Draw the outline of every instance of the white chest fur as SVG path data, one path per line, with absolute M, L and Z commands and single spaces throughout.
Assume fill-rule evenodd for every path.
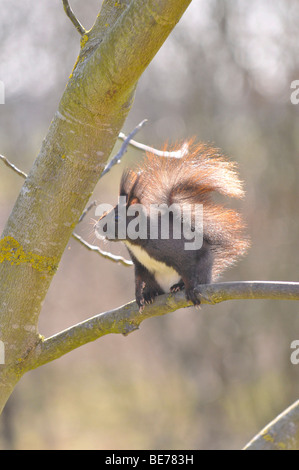
M 172 286 L 180 281 L 181 277 L 173 268 L 168 266 L 164 263 L 156 260 L 148 255 L 146 251 L 142 248 L 138 246 L 134 245 L 129 242 L 125 241 L 126 244 L 136 258 L 141 264 L 147 268 L 147 270 L 153 274 L 157 282 L 165 293 L 170 291 L 170 289 Z

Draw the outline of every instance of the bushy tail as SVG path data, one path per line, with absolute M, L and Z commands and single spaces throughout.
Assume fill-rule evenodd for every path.
M 180 158 L 168 157 L 160 157 L 148 152 L 143 162 L 136 171 L 130 170 L 124 173 L 121 185 L 121 193 L 128 195 L 129 201 L 135 199 L 147 207 L 151 204 L 165 204 L 169 206 L 174 203 L 182 205 L 187 204 L 203 204 L 204 218 L 204 238 L 209 243 L 214 254 L 214 261 L 212 277 L 216 279 L 222 271 L 232 264 L 241 256 L 245 254 L 249 246 L 249 242 L 244 233 L 244 223 L 240 214 L 215 203 L 212 198 L 212 193 L 218 193 L 222 195 L 241 199 L 244 195 L 243 185 L 236 170 L 236 164 L 225 158 L 218 150 L 204 143 L 194 144 L 192 140 L 188 142 L 189 152 Z M 173 150 L 178 150 L 182 146 L 176 146 Z

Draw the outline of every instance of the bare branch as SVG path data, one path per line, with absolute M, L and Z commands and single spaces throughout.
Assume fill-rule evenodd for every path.
M 244 299 L 251 300 L 262 299 L 285 300 L 299 300 L 299 282 L 261 281 L 237 281 L 235 282 L 228 282 L 205 285 L 200 285 L 197 290 L 199 294 L 203 295 L 210 300 L 210 302 L 214 304 L 228 300 L 240 300 Z M 207 303 L 204 299 L 201 303 Z
M 89 250 L 97 253 L 103 257 L 110 260 L 114 262 L 123 264 L 125 266 L 132 266 L 133 262 L 122 257 L 123 256 L 113 255 L 112 253 L 101 250 L 98 246 L 92 245 L 87 242 L 80 236 L 77 233 L 73 232 L 72 237 L 78 241 L 80 243 L 86 248 Z M 83 212 L 80 217 L 78 223 L 82 222 L 82 221 L 86 215 L 93 207 L 97 205 L 97 201 L 93 201 Z
M 92 245 L 87 242 L 80 236 L 76 233 L 74 232 L 73 231 L 72 236 L 74 238 L 86 248 L 91 251 L 97 253 L 103 257 L 110 260 L 114 262 L 123 264 L 125 266 L 131 266 L 133 265 L 132 261 L 124 259 L 123 257 L 116 255 L 111 254 L 113 253 L 103 251 L 97 246 Z
M 148 152 L 149 152 L 160 157 L 167 157 L 180 158 L 187 154 L 188 152 L 188 144 L 186 141 L 183 145 L 182 148 L 177 151 L 162 151 L 141 143 L 131 139 L 128 144 L 143 151 Z M 127 140 L 127 136 L 124 133 L 120 132 L 118 137 L 123 140 Z
M 93 201 L 83 212 L 80 217 L 78 223 L 81 223 L 87 214 L 91 209 L 97 205 L 97 202 L 95 201 Z
M 95 316 L 69 328 L 47 339 L 42 339 L 38 346 L 26 360 L 26 364 L 21 365 L 28 370 L 33 369 L 52 361 L 81 346 L 97 339 L 105 335 L 113 333 L 127 335 L 138 328 L 142 321 L 148 318 L 164 315 L 184 307 L 193 306 L 186 299 L 183 291 L 175 294 L 166 294 L 156 297 L 154 303 L 145 307 L 141 313 L 135 301 L 110 311 Z M 205 285 L 201 285 L 197 288 L 202 297 L 202 304 L 215 304 L 226 300 L 243 299 L 268 299 L 299 300 L 299 283 L 252 281 L 244 282 L 230 282 Z
M 176 151 L 166 151 L 158 150 L 154 148 L 138 142 L 132 139 L 146 123 L 148 119 L 144 119 L 141 123 L 138 124 L 128 136 L 121 132 L 119 133 L 118 137 L 124 141 L 119 151 L 110 161 L 106 166 L 101 175 L 101 178 L 110 171 L 113 166 L 120 163 L 121 159 L 124 155 L 129 145 L 144 151 L 147 151 L 158 156 L 162 157 L 181 158 L 188 153 L 188 142 L 185 142 L 182 146 L 182 148 Z
M 13 164 L 4 156 L 0 154 L 0 158 L 5 164 L 7 166 L 15 172 L 20 176 L 24 178 L 25 179 L 27 178 L 27 174 L 22 171 L 19 169 Z
M 299 450 L 299 399 L 270 423 L 245 446 L 244 450 Z
M 147 121 L 147 119 L 144 119 L 143 121 L 139 123 L 129 135 L 125 138 L 120 150 L 119 151 L 110 161 L 106 166 L 101 175 L 101 177 L 102 177 L 111 170 L 111 168 L 115 165 L 120 163 L 121 159 L 127 150 L 128 144 L 129 146 L 130 141 L 145 124 Z
M 86 32 L 85 28 L 83 27 L 76 17 L 71 8 L 68 0 L 62 0 L 64 9 L 67 15 L 70 19 L 82 37 Z

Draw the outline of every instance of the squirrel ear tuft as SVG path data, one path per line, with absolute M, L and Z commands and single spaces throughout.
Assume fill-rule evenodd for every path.
M 131 206 L 131 205 L 138 204 L 140 203 L 139 199 L 136 197 L 132 197 L 134 198 L 130 199 L 128 204 Z

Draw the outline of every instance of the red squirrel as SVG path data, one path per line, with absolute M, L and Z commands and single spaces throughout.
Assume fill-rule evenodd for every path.
M 200 305 L 200 294 L 194 289 L 201 284 L 208 284 L 215 281 L 221 273 L 247 251 L 249 244 L 248 238 L 244 233 L 244 225 L 240 214 L 217 203 L 212 200 L 212 193 L 218 193 L 225 196 L 240 198 L 244 196 L 242 184 L 235 169 L 236 165 L 220 154 L 218 150 L 205 143 L 194 144 L 190 141 L 187 153 L 178 158 L 157 156 L 151 153 L 147 153 L 141 165 L 136 170 L 128 169 L 123 172 L 120 187 L 120 195 L 123 201 L 101 217 L 96 226 L 103 228 L 105 238 L 112 240 L 124 240 L 135 268 L 135 297 L 141 311 L 147 303 L 151 303 L 157 295 L 184 289 L 186 298 L 196 306 Z M 177 211 L 164 211 L 168 218 L 169 237 L 162 235 L 162 218 L 163 208 L 160 212 L 156 206 L 169 208 L 175 207 Z M 189 247 L 190 237 L 185 234 L 183 224 L 189 223 L 190 232 L 202 242 L 197 246 Z M 108 235 L 108 220 L 113 222 L 114 234 Z M 134 227 L 140 231 L 139 235 L 129 230 L 130 223 L 134 223 Z M 183 218 L 185 208 L 191 209 L 191 216 Z M 125 226 L 120 227 L 121 214 L 126 217 Z M 201 226 L 195 223 L 197 217 L 204 222 Z M 134 217 L 135 207 L 139 217 L 138 222 Z M 154 218 L 156 224 L 152 230 L 151 224 Z M 175 227 L 180 229 L 174 233 Z M 154 207 L 154 211 L 149 210 Z

